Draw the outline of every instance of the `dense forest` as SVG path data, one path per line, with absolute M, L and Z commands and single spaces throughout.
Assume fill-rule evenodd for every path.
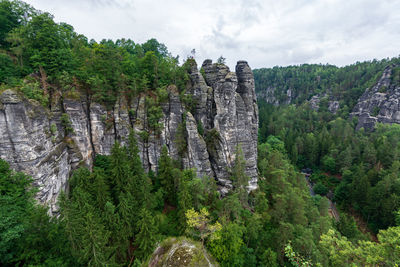
M 193 169 L 181 169 L 181 164 L 170 158 L 166 147 L 162 149 L 158 172 L 144 172 L 140 158 L 135 134 L 132 130 L 125 147 L 115 142 L 110 156 L 96 155 L 93 170 L 82 167 L 75 171 L 69 182 L 69 190 L 59 198 L 59 215 L 50 217 L 45 206 L 38 205 L 34 197 L 37 190 L 32 184 L 32 179 L 23 173 L 13 171 L 6 162 L 0 159 L 0 265 L 8 266 L 146 266 L 153 251 L 163 239 L 173 236 L 183 236 L 200 241 L 221 266 L 391 266 L 400 263 L 400 165 L 400 126 L 378 125 L 374 132 L 355 131 L 355 121 L 348 119 L 348 111 L 340 111 L 335 115 L 327 111 L 323 103 L 317 113 L 304 101 L 311 92 L 321 92 L 329 87 L 350 109 L 366 85 L 370 86 L 388 62 L 384 60 L 356 64 L 343 69 L 332 66 L 310 66 L 310 70 L 302 71 L 300 67 L 271 69 L 275 74 L 262 81 L 255 74 L 257 88 L 263 88 L 262 83 L 270 83 L 285 92 L 288 85 L 305 98 L 296 105 L 275 106 L 259 101 L 260 122 L 258 156 L 259 188 L 248 194 L 246 187 L 249 178 L 244 173 L 245 164 L 241 147 L 237 148 L 234 167 L 230 172 L 234 188 L 224 197 L 220 197 L 215 180 L 197 177 Z M 0 0 L 0 92 L 10 87 L 52 109 L 53 94 L 73 96 L 82 90 L 89 97 L 111 108 L 119 94 L 129 98 L 141 93 L 149 94 L 152 107 L 149 112 L 153 129 L 157 131 L 160 112 L 159 102 L 165 95 L 165 87 L 175 83 L 184 103 L 191 104 L 185 93 L 189 59 L 179 65 L 179 58 L 172 56 L 164 45 L 153 39 L 139 45 L 131 40 L 104 40 L 99 43 L 75 32 L 69 24 L 55 22 L 50 14 L 39 11 L 21 1 Z M 311 196 L 303 175 L 298 171 L 303 168 L 313 168 L 311 179 L 317 195 Z M 339 206 L 340 221 L 335 221 L 329 214 L 329 202 L 327 195 Z M 319 73 L 324 84 L 315 86 L 314 73 Z M 364 221 L 369 232 L 361 228 L 355 219 Z M 201 227 L 192 221 L 202 217 Z
M 315 95 L 325 97 L 324 101 L 331 100 L 336 100 L 340 102 L 341 112 L 346 113 L 351 111 L 358 99 L 364 92 L 368 88 L 372 87 L 379 79 L 386 66 L 395 66 L 394 71 L 395 82 L 400 82 L 400 57 L 395 58 L 360 62 L 343 67 L 338 67 L 333 65 L 311 64 L 303 64 L 299 66 L 278 67 L 257 69 L 253 70 L 256 84 L 256 91 L 259 93 L 265 92 L 268 88 L 273 89 L 273 97 L 280 103 L 301 104 Z M 291 92 L 288 96 L 288 90 Z

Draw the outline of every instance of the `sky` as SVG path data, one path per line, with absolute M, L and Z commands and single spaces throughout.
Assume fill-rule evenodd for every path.
M 165 44 L 174 56 L 179 55 L 181 60 L 190 55 L 193 48 L 196 52 L 195 57 L 199 65 L 205 59 L 209 58 L 215 61 L 222 55 L 232 70 L 238 60 L 246 60 L 252 68 L 294 65 L 306 63 L 326 63 L 342 66 L 361 61 L 400 56 L 400 0 L 199 0 L 44 0 L 26 0 L 35 8 L 53 14 L 56 22 L 65 22 L 72 25 L 75 31 L 95 40 L 129 38 L 138 43 L 142 43 L 149 39 L 154 38 Z

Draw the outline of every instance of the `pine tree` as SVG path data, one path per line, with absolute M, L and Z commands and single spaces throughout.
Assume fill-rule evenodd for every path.
M 158 177 L 163 188 L 166 194 L 166 200 L 171 204 L 175 204 L 176 200 L 175 178 L 174 173 L 174 169 L 172 159 L 169 157 L 167 147 L 164 145 L 162 149 L 159 162 Z
M 246 161 L 245 163 L 243 152 L 240 146 L 237 147 L 237 148 L 234 166 L 232 170 L 232 173 L 231 178 L 234 183 L 235 190 L 238 194 L 240 202 L 243 206 L 247 206 L 248 204 L 248 195 L 246 186 L 247 187 L 248 186 L 249 178 L 246 174 L 245 171 L 246 165 L 245 167 Z
M 178 203 L 178 214 L 181 232 L 184 233 L 186 229 L 186 211 L 194 207 L 192 201 L 193 203 L 192 197 L 189 190 L 189 179 L 188 175 L 183 174 L 181 180 L 179 184 Z
M 134 235 L 135 229 L 135 223 L 138 219 L 134 215 L 138 213 L 137 212 L 134 208 L 134 201 L 133 196 L 129 193 L 130 192 L 126 193 L 125 192 L 120 194 L 119 199 L 119 203 L 117 207 L 118 211 L 119 219 L 120 219 L 119 224 L 120 230 L 126 238 L 127 239 L 128 239 Z
M 103 169 L 98 168 L 94 168 L 92 175 L 94 179 L 93 188 L 93 192 L 95 199 L 97 207 L 101 210 L 104 210 L 105 206 L 105 205 L 110 199 L 109 188 L 106 182 L 105 174 Z
M 153 250 L 157 240 L 157 228 L 154 221 L 152 214 L 147 209 L 143 208 L 141 211 L 140 216 L 141 218 L 138 224 L 140 230 L 138 234 L 136 235 L 135 239 L 135 243 L 138 247 L 135 253 L 139 259 L 145 259 Z
M 140 152 L 138 146 L 134 131 L 132 130 L 131 130 L 128 137 L 127 152 L 129 160 L 129 164 L 131 171 L 133 175 L 142 175 L 145 173 L 143 168 L 142 166 L 142 162 L 140 158 L 139 153 Z
M 152 197 L 150 193 L 151 189 L 151 182 L 148 176 L 144 171 L 140 157 L 136 139 L 132 130 L 129 135 L 127 150 L 128 155 L 129 159 L 129 165 L 130 169 L 131 179 L 129 179 L 128 190 L 132 195 L 134 200 L 133 207 L 138 213 L 143 207 L 150 208 L 153 202 Z
M 114 200 L 118 201 L 120 192 L 126 192 L 131 176 L 127 154 L 125 148 L 121 147 L 117 141 L 113 147 L 111 151 L 111 172 L 113 180 L 112 179 L 113 193 Z

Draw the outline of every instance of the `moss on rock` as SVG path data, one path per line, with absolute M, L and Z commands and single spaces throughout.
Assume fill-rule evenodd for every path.
M 160 243 L 160 244 L 154 252 L 151 257 L 147 264 L 144 264 L 144 266 L 155 267 L 163 267 L 196 266 L 203 267 L 219 266 L 216 262 L 202 247 L 200 243 L 183 237 L 178 238 L 169 238 Z

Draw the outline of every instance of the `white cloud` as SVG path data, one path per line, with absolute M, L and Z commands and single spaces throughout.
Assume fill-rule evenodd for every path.
M 178 54 L 183 58 L 190 54 L 191 49 L 196 48 L 199 64 L 206 58 L 216 59 L 221 55 L 227 58 L 228 65 L 233 68 L 237 60 L 246 59 L 253 68 L 306 63 L 328 63 L 340 65 L 350 64 L 357 61 L 396 56 L 400 55 L 400 1 L 380 0 L 230 0 L 213 1 L 209 0 L 166 0 L 162 1 L 148 0 L 31 0 L 27 2 L 39 9 L 52 13 L 57 21 L 67 22 L 75 27 L 76 31 L 96 40 L 107 39 L 130 38 L 137 42 L 143 42 L 151 38 L 155 38 L 164 43 L 174 55 Z

